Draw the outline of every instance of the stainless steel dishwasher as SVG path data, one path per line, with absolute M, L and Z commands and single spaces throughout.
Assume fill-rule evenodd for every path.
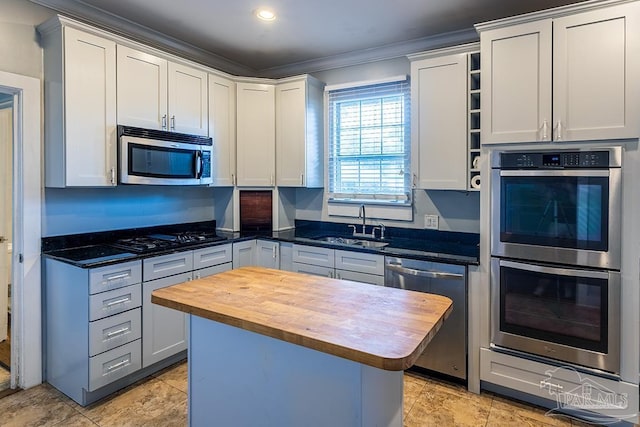
M 418 359 L 415 365 L 427 369 L 465 380 L 467 376 L 467 340 L 466 267 L 461 265 L 448 264 L 393 257 L 385 257 L 385 286 L 441 295 L 448 297 L 453 301 L 453 310 L 439 331 Z

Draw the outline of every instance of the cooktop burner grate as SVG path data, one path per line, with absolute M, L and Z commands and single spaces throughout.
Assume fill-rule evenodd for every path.
M 165 250 L 173 249 L 177 249 L 181 247 L 187 247 L 194 244 L 207 243 L 226 240 L 225 237 L 218 236 L 214 233 L 185 232 L 187 233 L 165 234 L 158 234 L 121 239 L 115 242 L 114 246 L 136 253 L 148 253 Z

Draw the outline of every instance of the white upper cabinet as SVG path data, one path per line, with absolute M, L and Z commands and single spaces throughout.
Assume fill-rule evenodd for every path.
M 412 156 L 415 187 L 424 189 L 467 190 L 467 100 L 468 94 L 466 81 L 468 76 L 467 65 L 467 53 L 446 54 L 444 50 L 411 56 L 412 146 Z
M 209 134 L 213 140 L 212 166 L 213 186 L 231 186 L 235 185 L 236 169 L 236 84 L 231 80 L 217 75 L 209 74 Z
M 638 20 L 640 3 L 634 2 L 606 7 L 594 7 L 586 11 L 578 6 L 570 12 L 563 9 L 563 16 L 556 16 L 552 9 L 544 18 L 522 23 L 522 18 L 515 18 L 512 26 L 508 20 L 479 25 L 481 40 L 483 86 L 481 127 L 483 143 L 614 139 L 621 138 L 637 138 L 640 134 L 640 114 L 637 77 L 640 73 L 639 41 L 637 35 L 640 30 Z
M 117 53 L 118 72 L 117 76 L 118 92 L 118 124 L 153 129 L 167 130 L 167 61 L 163 59 L 147 53 L 135 50 L 118 44 Z
M 278 84 L 275 89 L 276 125 L 276 185 L 287 187 L 301 187 L 314 188 L 323 187 L 323 169 L 324 165 L 323 152 L 323 84 L 310 76 L 304 76 L 303 78 Z
M 44 51 L 45 129 L 45 184 L 49 187 L 92 187 L 113 186 L 117 183 L 115 174 L 117 158 L 116 87 L 116 46 L 114 42 L 90 33 L 66 26 L 64 19 L 56 17 L 37 28 L 41 34 Z
M 269 84 L 237 82 L 237 186 L 271 187 L 275 185 L 275 93 L 274 86 Z
M 153 129 L 163 130 L 200 135 L 208 135 L 207 91 L 208 77 L 204 71 L 169 61 L 153 55 L 118 44 L 117 51 L 118 124 Z
M 554 59 L 553 66 L 553 88 L 554 140 L 571 140 L 637 138 L 640 134 L 640 86 L 637 82 L 640 75 L 640 44 L 638 34 L 640 30 L 640 2 L 554 19 L 553 26 L 553 43 Z
M 208 136 L 208 116 L 207 103 L 208 74 L 204 71 L 176 63 L 168 62 L 168 106 L 169 130 L 182 133 Z
M 552 21 L 548 19 L 494 30 L 481 33 L 481 68 L 482 72 L 481 127 L 483 143 L 530 141 L 549 140 L 551 136 L 552 117 L 551 113 L 552 37 Z

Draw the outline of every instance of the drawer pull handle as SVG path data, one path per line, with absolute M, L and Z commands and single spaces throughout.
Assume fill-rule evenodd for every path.
M 128 331 L 130 331 L 130 329 L 129 327 L 125 327 L 115 331 L 109 332 L 106 335 L 107 338 L 112 338 L 113 336 L 120 335 Z
M 123 273 L 108 277 L 104 278 L 107 282 L 115 280 L 122 279 L 126 278 L 130 276 L 130 272 L 128 271 Z
M 132 297 L 128 296 L 114 301 L 108 302 L 110 303 L 105 304 L 105 307 L 109 307 L 120 304 L 130 302 Z
M 124 366 L 128 364 L 129 364 L 130 360 L 131 359 L 127 358 L 118 363 L 115 364 L 108 367 L 107 367 L 106 371 L 108 372 L 113 370 Z

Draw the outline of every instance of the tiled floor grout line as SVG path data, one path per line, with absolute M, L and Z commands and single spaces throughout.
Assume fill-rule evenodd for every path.
M 169 427 L 186 424 L 187 417 L 185 403 L 188 399 L 186 370 L 184 366 L 176 365 L 120 393 L 125 393 L 141 388 L 131 396 L 144 396 L 143 403 L 166 395 L 154 404 L 155 410 L 149 412 L 146 406 L 127 399 L 118 398 L 118 393 L 104 399 L 99 403 L 90 406 L 90 411 L 85 409 L 48 384 L 30 394 L 32 400 L 35 395 L 44 414 L 35 416 L 28 413 L 34 409 L 28 406 L 16 410 L 24 420 L 31 419 L 31 424 L 64 427 L 79 426 L 108 427 L 117 426 L 120 419 L 123 424 L 148 424 L 151 420 L 158 425 Z M 517 426 L 574 427 L 590 425 L 562 417 L 548 417 L 542 408 L 488 392 L 477 394 L 471 393 L 463 386 L 410 373 L 405 379 L 406 401 L 408 408 L 403 408 L 403 424 L 408 427 L 434 426 L 438 427 L 461 426 L 505 427 Z M 22 399 L 15 399 L 13 406 Z

